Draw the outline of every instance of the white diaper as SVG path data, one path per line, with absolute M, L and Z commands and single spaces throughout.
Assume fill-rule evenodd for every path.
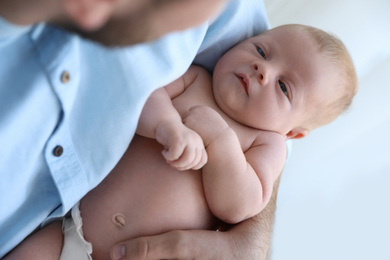
M 64 243 L 61 255 L 59 260 L 92 260 L 91 254 L 92 252 L 92 245 L 84 239 L 82 228 L 82 220 L 79 208 L 79 203 L 73 207 L 71 211 L 71 216 L 64 217 L 62 226 L 64 237 Z

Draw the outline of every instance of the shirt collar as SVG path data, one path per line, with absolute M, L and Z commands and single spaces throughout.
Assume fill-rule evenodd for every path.
M 1 16 L 0 17 L 0 38 L 5 38 L 14 37 L 22 34 L 29 30 L 32 26 L 33 25 L 22 26 L 14 24 L 10 22 Z

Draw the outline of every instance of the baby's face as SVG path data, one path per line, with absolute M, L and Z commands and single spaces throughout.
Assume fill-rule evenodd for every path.
M 334 91 L 327 86 L 336 86 L 336 78 L 329 61 L 317 50 L 317 46 L 307 33 L 299 29 L 281 27 L 266 32 L 262 34 L 246 40 L 234 47 L 221 58 L 215 68 L 213 79 L 213 89 L 216 100 L 221 109 L 231 117 L 245 125 L 255 128 L 279 133 L 285 135 L 294 128 L 301 127 L 312 111 L 334 96 Z

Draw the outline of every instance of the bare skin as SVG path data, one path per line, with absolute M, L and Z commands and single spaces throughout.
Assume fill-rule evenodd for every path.
M 174 82 L 152 93 L 142 112 L 137 130 L 138 134 L 155 139 L 164 146 L 163 156 L 172 167 L 181 170 L 202 168 L 203 185 L 207 202 L 214 215 L 225 222 L 234 224 L 258 214 L 267 204 L 272 193 L 273 184 L 283 168 L 286 154 L 285 140 L 305 137 L 311 129 L 308 122 L 311 117 L 311 112 L 338 97 L 339 92 L 333 76 L 334 69 L 318 50 L 314 41 L 307 32 L 296 26 L 285 26 L 276 28 L 241 42 L 222 56 L 216 66 L 212 77 L 200 67 L 192 66 L 184 75 Z
M 109 259 L 110 248 L 115 244 L 124 240 L 146 235 L 153 235 L 163 233 L 170 230 L 191 229 L 216 229 L 216 221 L 208 208 L 203 192 L 202 182 L 200 173 L 195 171 L 181 172 L 170 167 L 161 156 L 162 147 L 154 140 L 139 136 L 135 136 L 129 148 L 119 163 L 115 168 L 100 185 L 89 193 L 82 199 L 80 207 L 84 225 L 83 229 L 86 240 L 92 243 L 93 247 L 92 257 L 97 260 L 102 259 Z M 125 219 L 125 225 L 119 225 L 115 216 Z
M 2 259 L 7 260 L 21 260 L 25 259 L 38 260 L 58 260 L 60 256 L 62 249 L 63 239 L 63 235 L 61 226 L 61 222 L 54 222 L 42 229 L 37 232 L 32 234 L 28 237 L 17 247 Z
M 80 208 L 84 224 L 83 229 L 85 239 L 92 243 L 93 249 L 92 257 L 96 260 L 107 259 L 112 246 L 120 241 L 137 237 L 143 235 L 153 235 L 162 233 L 172 230 L 205 229 L 217 229 L 217 221 L 204 194 L 205 176 L 204 169 L 177 170 L 170 166 L 161 154 L 163 147 L 152 139 L 139 136 L 135 136 L 128 150 L 118 165 L 100 185 L 89 193 L 82 199 Z M 248 151 L 256 140 L 269 137 L 269 133 L 256 129 L 246 127 L 227 116 L 219 109 L 213 97 L 210 76 L 206 73 L 201 73 L 199 80 L 195 82 L 182 94 L 173 99 L 174 106 L 183 117 L 194 105 L 203 105 L 214 109 L 223 116 L 224 121 L 238 133 L 240 150 Z M 267 187 L 267 192 L 271 195 L 272 187 L 277 175 L 263 178 L 264 182 L 270 183 L 271 187 Z M 283 147 L 281 151 L 285 154 L 284 138 L 281 138 Z M 233 184 L 240 181 L 230 179 Z M 258 212 L 261 210 L 256 208 L 252 212 Z M 199 125 L 207 122 L 202 122 L 197 121 Z M 281 161 L 285 161 L 285 157 L 281 157 Z M 282 170 L 282 162 L 278 172 Z

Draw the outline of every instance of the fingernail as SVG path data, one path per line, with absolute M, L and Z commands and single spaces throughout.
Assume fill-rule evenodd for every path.
M 118 260 L 125 256 L 125 246 L 123 245 L 118 245 L 120 246 L 116 246 L 113 250 L 113 258 L 114 260 Z

